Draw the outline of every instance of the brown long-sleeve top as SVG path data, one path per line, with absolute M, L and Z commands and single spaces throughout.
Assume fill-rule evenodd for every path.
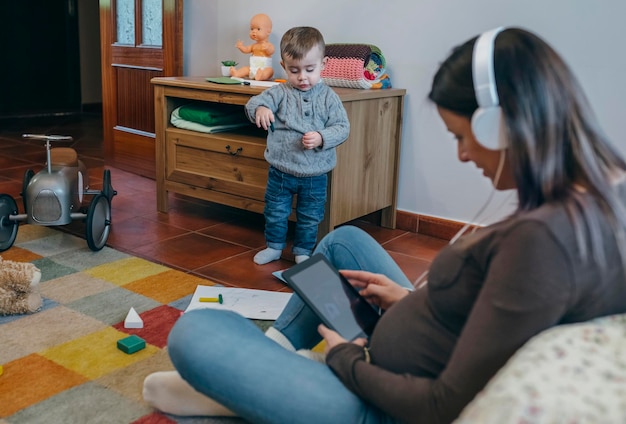
M 602 225 L 608 268 L 604 273 L 593 260 L 583 261 L 577 248 L 573 227 L 562 206 L 545 205 L 531 212 L 482 229 L 443 249 L 432 263 L 427 286 L 408 295 L 384 313 L 370 339 L 371 364 L 366 362 L 363 349 L 354 344 L 341 344 L 332 349 L 327 356 L 327 363 L 350 390 L 398 420 L 431 424 L 451 422 L 516 351 L 533 336 L 550 327 L 560 324 L 580 322 L 601 316 L 626 312 L 626 279 L 619 254 L 608 226 Z

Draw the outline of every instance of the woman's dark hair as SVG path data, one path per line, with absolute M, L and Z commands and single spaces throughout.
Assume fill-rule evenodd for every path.
M 496 37 L 494 52 L 494 68 L 497 91 L 504 119 L 508 146 L 507 153 L 518 192 L 518 213 L 534 209 L 548 202 L 563 202 L 576 228 L 579 248 L 584 258 L 590 252 L 599 263 L 606 264 L 602 240 L 598 228 L 601 220 L 608 219 L 613 227 L 626 265 L 626 209 L 614 180 L 622 176 L 626 166 L 625 161 L 607 139 L 600 127 L 581 87 L 565 62 L 546 42 L 530 32 L 516 28 L 508 28 Z M 469 118 L 478 107 L 472 81 L 472 53 L 476 37 L 454 49 L 435 74 L 428 98 L 440 107 Z M 584 192 L 590 193 L 596 201 L 591 205 Z

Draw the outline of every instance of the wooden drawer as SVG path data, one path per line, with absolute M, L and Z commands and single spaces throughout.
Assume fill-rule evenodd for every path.
M 269 165 L 264 159 L 265 139 L 245 131 L 237 133 L 225 133 L 209 134 L 169 127 L 166 131 L 166 179 L 194 187 L 222 192 L 257 200 L 263 201 Z
M 166 131 L 166 138 L 168 143 L 173 142 L 176 144 L 187 147 L 227 154 L 234 156 L 264 160 L 264 152 L 266 145 L 265 137 L 259 137 L 260 132 L 255 129 L 245 129 L 238 132 L 227 132 L 210 134 L 187 130 L 174 127 L 169 127 Z

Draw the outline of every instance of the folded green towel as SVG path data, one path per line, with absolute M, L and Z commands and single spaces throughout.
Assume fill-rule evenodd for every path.
M 173 110 L 172 112 L 170 121 L 175 127 L 194 131 L 209 133 L 215 133 L 228 131 L 243 127 L 250 126 L 251 124 L 248 120 L 226 124 L 208 125 L 204 125 L 200 123 L 187 120 L 181 118 L 179 113 L 180 111 L 180 107 Z
M 245 116 L 245 112 L 242 106 L 213 104 L 188 104 L 180 107 L 179 112 L 180 118 L 189 121 L 199 123 L 206 126 L 226 125 L 244 122 L 249 122 Z

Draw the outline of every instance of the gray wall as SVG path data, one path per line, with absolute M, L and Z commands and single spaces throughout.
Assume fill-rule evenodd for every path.
M 277 47 L 281 36 L 290 27 L 302 25 L 315 26 L 323 32 L 327 43 L 353 42 L 375 44 L 383 50 L 393 86 L 408 89 L 405 105 L 399 188 L 399 209 L 448 219 L 485 224 L 506 215 L 514 206 L 512 193 L 496 193 L 484 213 L 477 217 L 477 213 L 493 192 L 491 184 L 472 164 L 460 164 L 456 158 L 456 146 L 432 107 L 425 99 L 436 65 L 447 55 L 452 47 L 481 32 L 496 26 L 521 26 L 539 34 L 561 53 L 579 78 L 607 133 L 626 155 L 626 145 L 621 136 L 626 104 L 626 87 L 622 76 L 626 67 L 626 26 L 622 23 L 626 12 L 626 3 L 622 0 L 534 0 L 518 1 L 496 0 L 378 0 L 363 1 L 345 0 L 322 0 L 312 3 L 304 3 L 269 0 L 254 3 L 247 0 L 185 0 L 184 35 L 184 75 L 219 76 L 219 61 L 232 58 L 247 64 L 248 57 L 234 47 L 238 39 L 249 45 L 248 30 L 250 17 L 256 13 L 266 13 L 272 18 L 274 26 L 271 40 Z M 279 69 L 277 53 L 274 57 L 275 69 Z

